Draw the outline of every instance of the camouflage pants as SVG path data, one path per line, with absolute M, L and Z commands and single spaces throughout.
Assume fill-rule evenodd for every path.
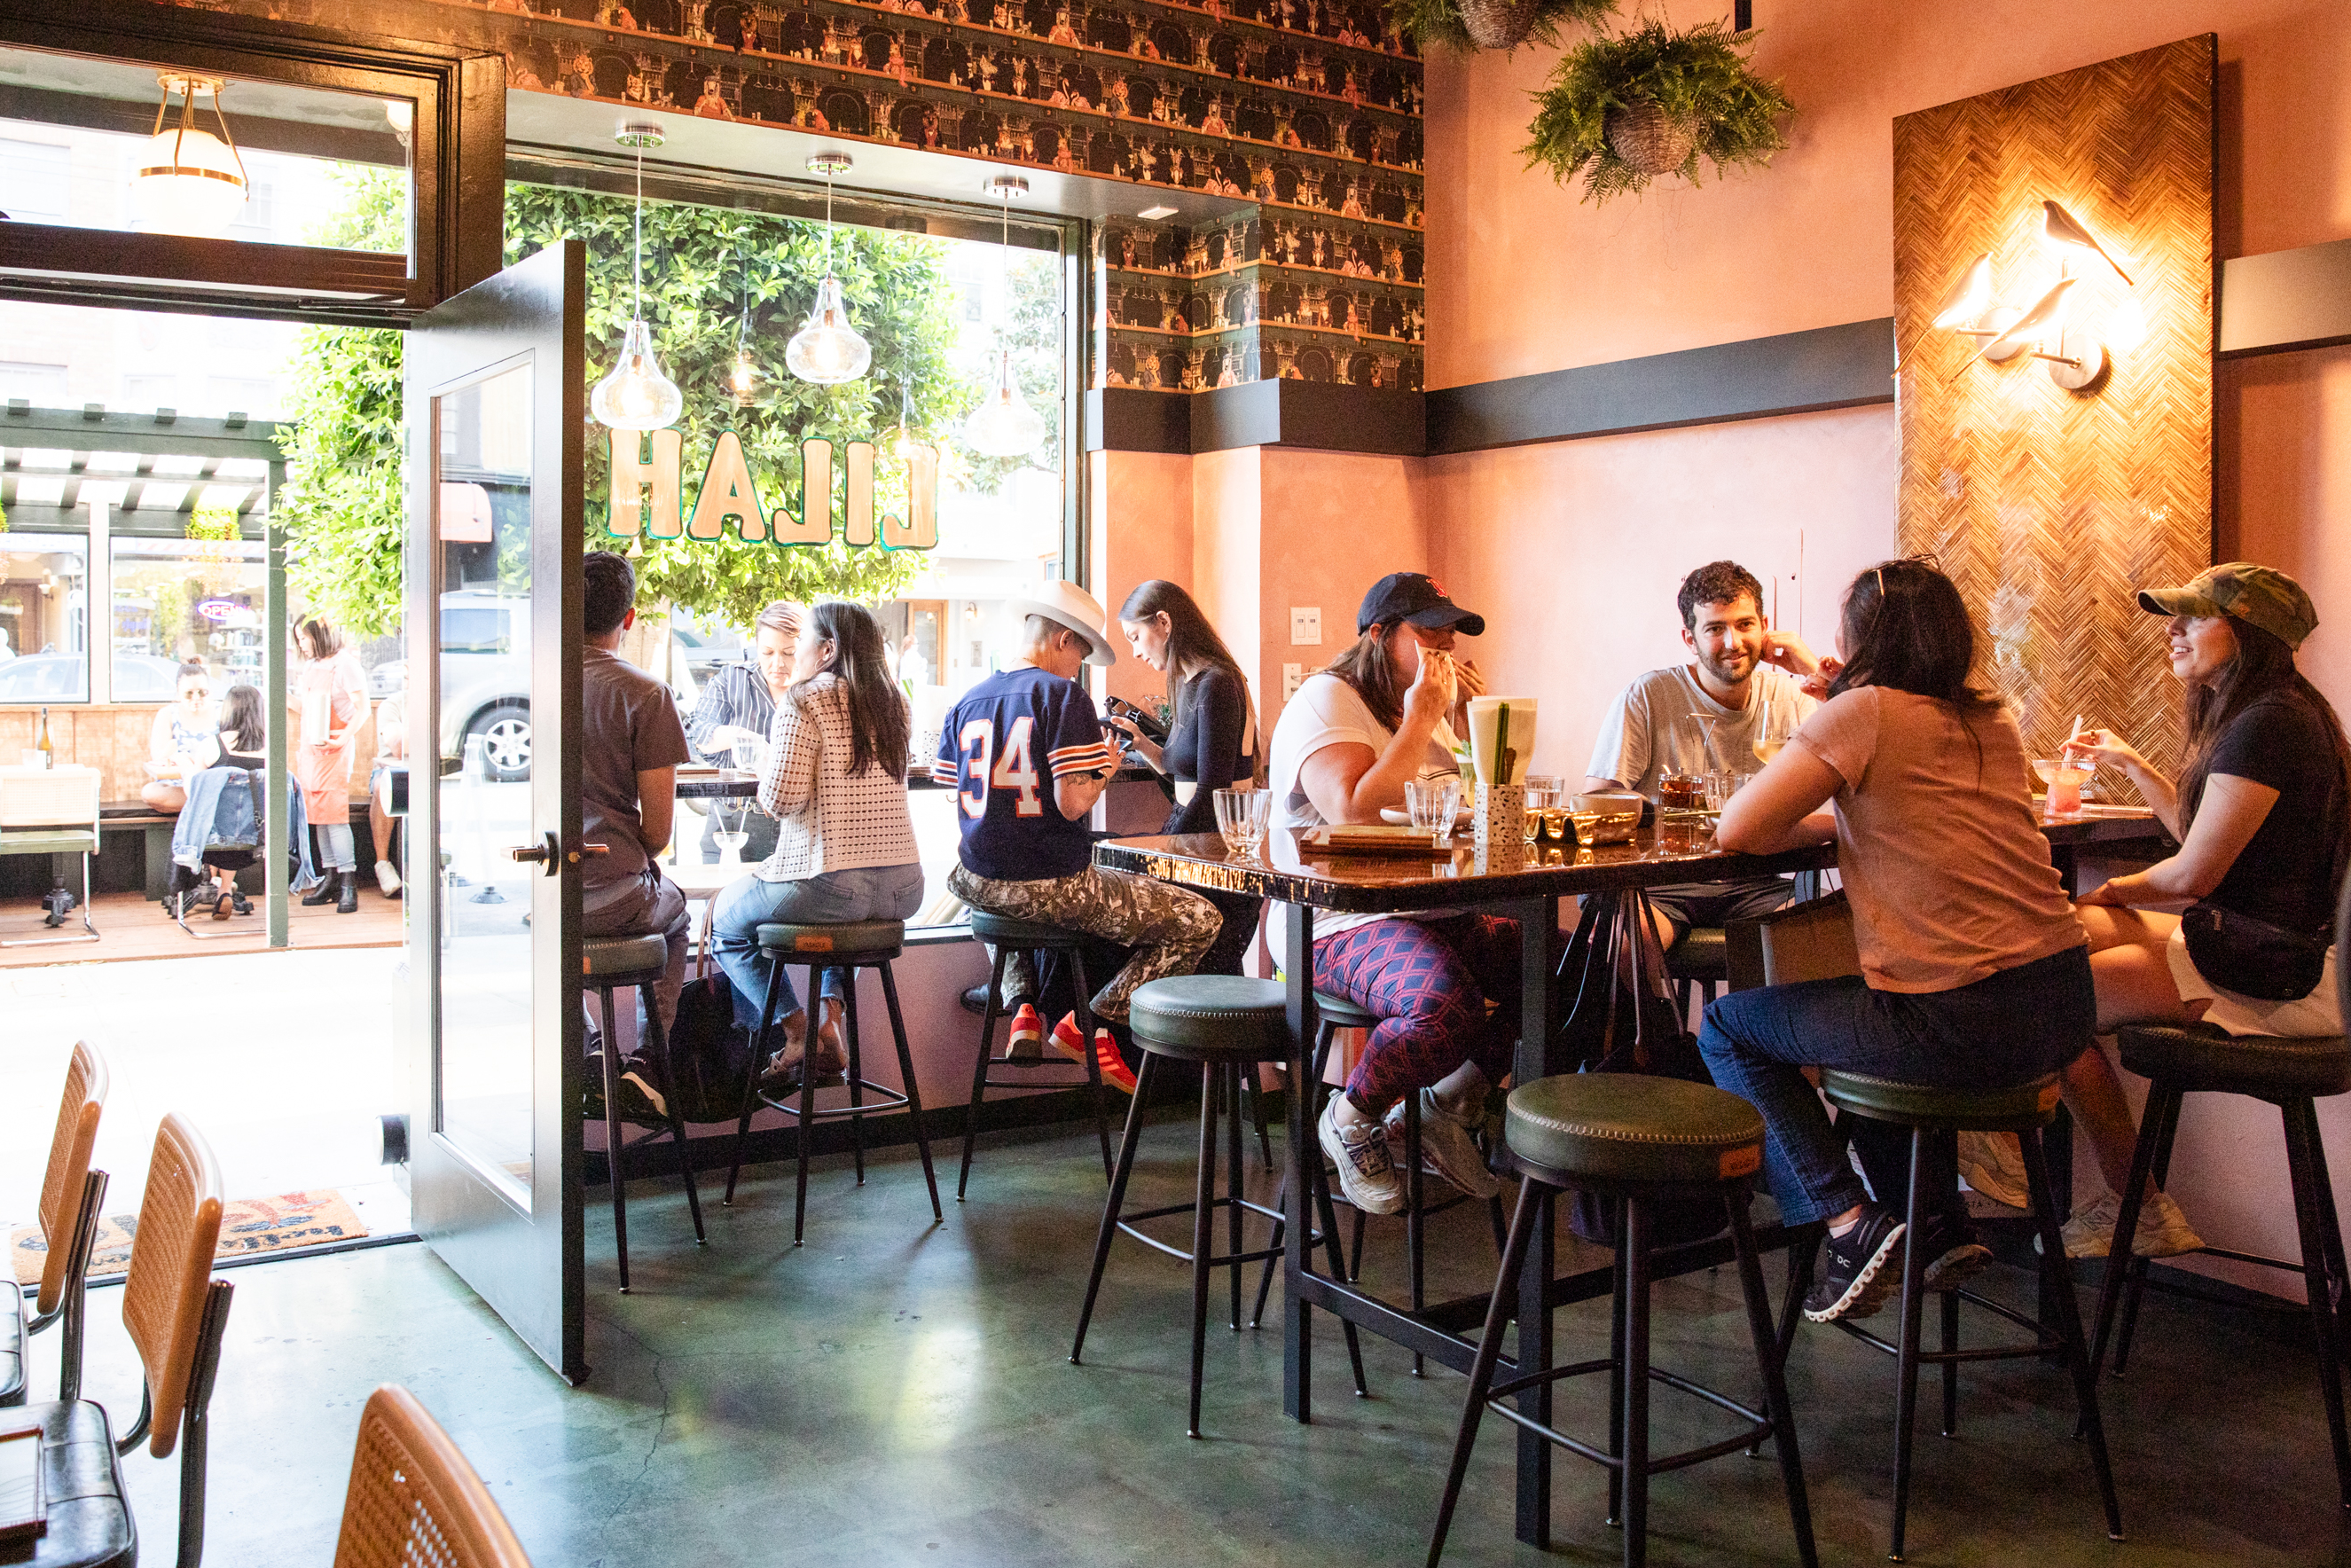
M 1022 881 L 985 879 L 958 865 L 948 876 L 948 888 L 967 904 L 988 913 L 1075 930 L 1134 948 L 1133 956 L 1092 998 L 1092 1011 L 1100 1018 L 1122 1023 L 1128 1014 L 1127 998 L 1135 988 L 1153 979 L 1193 973 L 1220 931 L 1221 916 L 1209 901 L 1187 891 L 1136 873 L 1091 867 L 1066 877 Z M 1006 996 L 1038 994 L 1026 954 L 1015 954 L 1006 966 Z

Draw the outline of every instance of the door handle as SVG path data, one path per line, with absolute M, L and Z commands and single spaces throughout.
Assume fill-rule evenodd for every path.
M 538 844 L 511 847 L 508 852 L 511 859 L 517 862 L 541 864 L 546 876 L 557 876 L 565 863 L 577 864 L 586 856 L 601 856 L 609 853 L 609 846 L 599 843 L 583 843 L 578 851 L 567 853 L 561 850 L 559 835 L 549 830 Z

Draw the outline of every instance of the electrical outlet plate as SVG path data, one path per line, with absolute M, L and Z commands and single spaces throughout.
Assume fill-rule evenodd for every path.
M 1295 646 L 1319 646 L 1322 643 L 1322 613 L 1319 607 L 1291 607 L 1290 613 L 1291 643 Z
M 1283 699 L 1285 703 L 1294 696 L 1305 677 L 1303 663 L 1285 663 L 1282 666 Z

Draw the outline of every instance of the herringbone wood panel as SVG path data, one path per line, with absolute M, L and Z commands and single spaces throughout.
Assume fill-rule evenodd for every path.
M 1902 464 L 1897 518 L 1904 550 L 1935 552 L 1959 582 L 1989 637 L 1987 674 L 2015 704 L 2031 755 L 2046 755 L 2077 715 L 2126 734 L 2167 770 L 2179 750 L 2179 691 L 2163 666 L 2162 622 L 2136 607 L 2135 587 L 2180 582 L 2212 560 L 2214 40 L 2210 34 L 1896 119 L 1894 230 Z M 2067 353 L 2082 336 L 2122 335 L 2133 301 L 2147 323 L 2142 344 L 2109 341 L 2110 371 L 2086 393 L 2061 389 L 2029 355 L 2001 364 L 1972 361 L 1978 341 L 1930 327 L 1943 298 L 1974 256 L 1990 252 L 1996 301 L 2026 308 L 2063 273 L 2079 278 L 2069 295 Z M 2055 247 L 2042 236 L 2043 200 L 2055 199 L 2087 227 L 2137 284 L 2134 291 L 2095 254 Z

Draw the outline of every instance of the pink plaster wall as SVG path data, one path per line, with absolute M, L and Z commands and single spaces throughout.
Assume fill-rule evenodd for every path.
M 1192 570 L 1187 586 L 1209 621 L 1219 630 L 1263 706 L 1266 690 L 1260 643 L 1248 632 L 1258 620 L 1262 593 L 1261 528 L 1262 482 L 1259 449 L 1244 448 L 1192 456 Z
M 1268 728 L 1280 711 L 1283 664 L 1300 663 L 1308 674 L 1326 664 L 1354 640 L 1354 618 L 1366 591 L 1390 571 L 1430 570 L 1427 503 L 1431 486 L 1422 460 L 1266 447 L 1261 452 L 1263 530 L 1259 629 L 1262 678 L 1256 688 Z M 1317 646 L 1291 646 L 1290 611 L 1306 605 L 1322 610 L 1322 642 Z
M 1160 578 L 1188 584 L 1193 578 L 1193 458 L 1184 455 L 1097 452 L 1090 455 L 1092 547 L 1090 557 L 1093 576 L 1089 585 L 1113 621 L 1127 595 L 1143 581 Z M 1129 655 L 1121 639 L 1118 661 L 1106 674 L 1106 692 L 1140 705 L 1156 697 L 1164 687 L 1164 678 Z

